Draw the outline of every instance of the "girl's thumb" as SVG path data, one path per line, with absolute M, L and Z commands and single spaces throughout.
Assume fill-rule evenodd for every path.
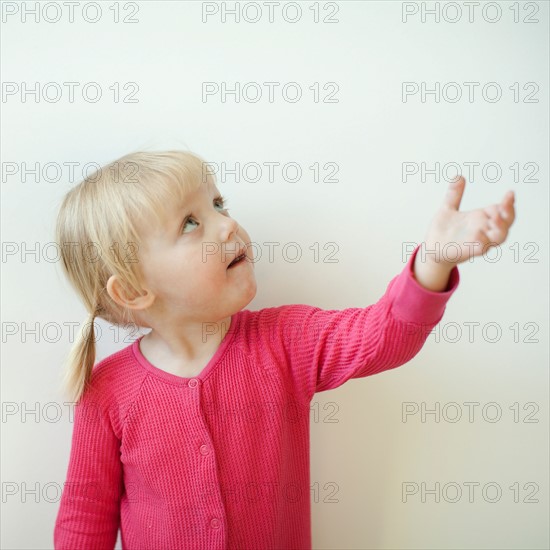
M 463 194 L 465 186 L 465 178 L 461 175 L 457 175 L 452 179 L 450 183 L 444 200 L 444 204 L 453 209 L 458 210 Z

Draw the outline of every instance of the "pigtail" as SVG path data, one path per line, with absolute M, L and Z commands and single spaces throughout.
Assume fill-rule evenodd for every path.
M 67 357 L 65 368 L 64 386 L 65 392 L 69 394 L 71 402 L 78 403 L 87 387 L 91 376 L 96 356 L 95 345 L 95 335 L 94 324 L 95 314 L 90 314 L 87 319 L 78 332 L 76 339 Z

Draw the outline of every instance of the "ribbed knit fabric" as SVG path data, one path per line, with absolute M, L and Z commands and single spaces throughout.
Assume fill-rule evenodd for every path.
M 229 330 L 211 360 L 196 378 L 183 378 L 155 367 L 140 353 L 139 340 L 99 362 L 93 369 L 91 385 L 75 410 L 72 443 L 66 481 L 54 530 L 55 550 L 113 550 L 120 526 L 122 546 L 124 550 L 311 549 L 309 442 L 310 403 L 315 393 L 337 388 L 350 379 L 369 376 L 405 364 L 419 352 L 433 327 L 441 320 L 447 302 L 459 284 L 458 268 L 454 266 L 445 292 L 429 292 L 413 278 L 412 267 L 418 246 L 401 273 L 391 280 L 379 302 L 364 308 L 325 310 L 302 303 L 234 313 Z

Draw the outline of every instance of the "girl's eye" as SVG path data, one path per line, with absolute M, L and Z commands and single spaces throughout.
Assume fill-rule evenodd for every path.
M 222 209 L 223 210 L 224 208 L 227 212 L 228 210 L 229 209 L 225 208 L 227 201 L 224 197 L 220 197 L 213 202 L 217 203 Z
M 229 212 L 229 209 L 226 208 L 227 200 L 223 197 L 219 197 L 213 201 L 222 211 Z M 191 223 L 198 225 L 196 221 L 190 216 L 188 216 L 185 220 L 182 227 L 182 233 L 189 233 L 189 231 L 186 232 L 185 229 L 188 224 Z

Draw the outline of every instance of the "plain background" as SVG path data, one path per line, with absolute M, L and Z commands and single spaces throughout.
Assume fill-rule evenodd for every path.
M 61 364 L 70 347 L 69 324 L 84 322 L 85 311 L 46 244 L 53 241 L 54 220 L 63 195 L 79 181 L 83 166 L 91 161 L 102 165 L 138 148 L 189 148 L 214 163 L 297 163 L 304 173 L 298 182 L 286 180 L 280 171 L 269 181 L 218 179 L 233 215 L 256 243 L 281 242 L 274 260 L 256 263 L 258 293 L 247 309 L 305 302 L 326 309 L 362 307 L 376 302 L 408 259 L 403 243 L 419 243 L 455 172 L 453 164 L 467 177 L 463 211 L 499 202 L 508 189 L 514 189 L 517 215 L 500 259 L 492 262 L 480 257 L 459 266 L 461 281 L 439 326 L 410 363 L 379 375 L 348 382 L 339 389 L 315 395 L 311 414 L 312 527 L 314 548 L 548 548 L 548 3 L 520 2 L 516 7 L 520 20 L 515 23 L 512 2 L 492 2 L 503 11 L 499 21 L 487 22 L 478 5 L 472 23 L 462 2 L 462 18 L 451 23 L 452 9 L 437 22 L 419 11 L 436 3 L 355 1 L 319 4 L 321 22 L 314 23 L 313 2 L 301 2 L 302 18 L 290 24 L 280 14 L 284 1 L 269 23 L 267 7 L 257 24 L 219 13 L 202 22 L 202 2 L 138 2 L 137 23 L 113 23 L 112 2 L 101 2 L 103 17 L 96 23 L 84 22 L 77 7 L 73 24 L 65 13 L 60 21 L 35 23 L 34 16 L 6 15 L 1 38 L 3 84 L 80 82 L 74 102 L 68 101 L 67 87 L 61 101 L 2 94 L 2 549 L 53 548 L 53 528 L 68 464 L 72 424 L 60 390 Z M 473 102 L 416 94 L 402 101 L 402 82 L 433 87 L 455 81 L 465 95 L 465 82 L 478 82 Z M 265 91 L 261 101 L 201 96 L 202 82 L 257 84 Z M 73 182 L 67 169 L 58 178 L 20 174 L 22 165 L 78 163 Z M 101 320 L 98 360 L 131 343 Z M 116 83 L 137 82 L 137 103 L 114 103 L 110 89 Z M 314 102 L 310 85 L 336 82 L 338 103 Z M 314 164 L 337 163 L 336 181 L 314 181 L 309 167 Z M 421 421 L 420 412 L 402 421 L 404 402 L 443 411 L 438 423 L 431 414 Z M 403 162 L 434 169 L 450 163 L 448 172 L 402 177 Z M 285 101 L 279 92 L 286 82 L 297 82 L 304 93 L 300 102 Z M 90 81 L 101 85 L 103 97 L 96 103 L 84 101 L 79 91 Z M 498 83 L 503 93 L 500 101 L 487 102 L 480 90 L 488 82 Z M 285 243 L 299 243 L 303 258 L 293 263 L 280 252 Z M 275 102 L 268 102 L 263 82 L 277 82 Z M 419 492 L 403 501 L 403 483 L 417 484 Z M 403 22 L 405 3 L 420 10 Z M 480 169 L 496 165 L 503 171 L 494 182 L 491 168 L 485 174 Z M 337 242 L 337 263 L 323 262 Z M 439 503 L 431 492 L 423 498 L 419 489 L 433 490 L 439 484 Z M 477 402 L 472 423 L 468 418 L 467 402 Z M 536 82 L 538 102 L 525 102 Z M 478 483 L 471 503 L 466 483 Z M 308 247 L 319 242 L 320 262 Z M 479 322 L 472 340 L 467 327 Z M 121 18 L 132 12 L 119 3 Z M 473 175 L 465 163 L 479 163 Z M 496 486 L 503 495 L 494 503 Z

